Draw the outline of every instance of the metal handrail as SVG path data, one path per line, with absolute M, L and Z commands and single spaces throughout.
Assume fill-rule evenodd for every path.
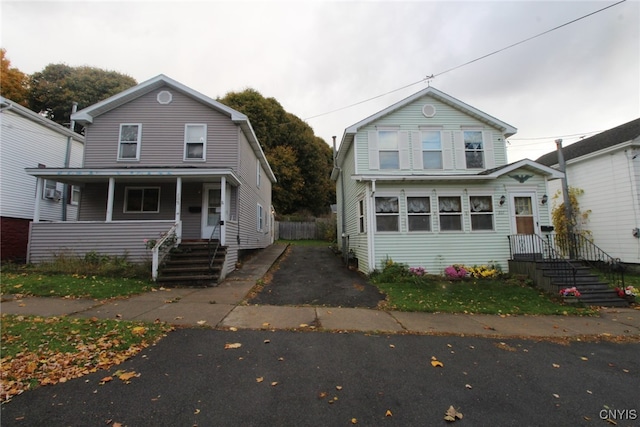
M 212 271 L 213 269 L 213 264 L 220 246 L 220 238 L 217 239 L 215 247 L 213 247 L 212 241 L 214 240 L 214 236 L 220 225 L 220 220 L 215 225 L 210 236 L 208 241 L 209 263 L 209 270 Z
M 176 222 L 167 232 L 163 234 L 161 238 L 157 241 L 152 250 L 152 280 L 157 281 L 159 266 L 171 249 L 181 242 L 177 232 L 181 222 Z M 173 239 L 172 244 L 165 244 L 169 238 Z M 161 249 L 166 249 L 161 252 Z

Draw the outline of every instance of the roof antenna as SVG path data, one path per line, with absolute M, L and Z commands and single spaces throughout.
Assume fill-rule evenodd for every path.
M 434 79 L 434 75 L 432 74 L 427 76 L 426 75 L 425 79 L 427 83 L 427 86 L 430 87 L 430 81 Z

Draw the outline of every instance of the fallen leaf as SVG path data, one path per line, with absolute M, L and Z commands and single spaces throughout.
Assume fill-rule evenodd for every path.
M 101 385 L 105 383 L 109 382 L 113 380 L 113 377 L 112 376 L 108 376 L 106 377 L 105 377 L 101 380 L 99 384 L 101 384 Z
M 351 421 L 352 424 L 357 424 L 358 422 L 356 418 L 352 418 Z
M 299 326 L 299 327 L 304 328 L 309 326 L 309 325 L 305 323 L 301 323 Z
M 271 386 L 277 386 L 278 384 L 278 382 L 277 381 L 273 381 L 272 383 L 271 381 Z
M 447 410 L 445 414 L 444 418 L 446 421 L 453 422 L 457 420 L 455 419 L 461 419 L 463 418 L 463 414 L 459 412 L 451 405 Z
M 206 323 L 206 320 L 200 320 L 196 322 L 197 324 L 202 326 L 203 325 Z
M 392 410 L 387 410 L 385 414 L 386 417 L 392 417 L 393 415 L 391 411 Z
M 241 347 L 243 345 L 240 343 L 226 343 L 224 347 L 224 349 L 236 349 Z
M 230 331 L 234 331 L 234 332 L 238 330 L 236 327 L 230 327 L 229 329 Z
M 583 356 L 582 355 L 581 360 L 586 361 L 588 360 L 588 358 Z
M 200 409 L 195 409 L 194 414 L 196 414 L 196 415 L 200 413 Z
M 561 366 L 558 364 L 554 363 L 551 365 L 555 368 L 559 368 Z
M 390 344 L 389 347 L 391 348 L 395 348 L 395 345 L 394 344 Z
M 132 333 L 135 335 L 143 335 L 145 334 L 147 330 L 145 327 L 141 326 L 137 326 L 137 327 L 132 328 Z
M 443 363 L 437 360 L 435 356 L 432 356 L 431 361 L 431 365 L 434 367 L 444 367 Z
M 341 390 L 344 388 L 342 386 L 338 385 L 335 387 L 337 390 Z
M 466 384 L 465 387 L 468 389 L 472 389 L 472 386 L 470 384 Z
M 270 324 L 271 323 L 265 322 L 261 325 L 264 327 L 268 327 Z
M 556 398 L 560 398 L 560 396 L 559 395 L 554 393 L 553 396 Z
M 327 396 L 327 392 L 322 392 L 318 393 L 318 399 L 323 399 Z
M 270 340 L 269 339 L 265 339 L 264 342 L 266 344 L 270 343 Z
M 121 381 L 126 382 L 130 381 L 132 378 L 137 377 L 140 375 L 134 371 L 129 371 L 131 372 L 124 372 L 119 375 L 118 376 L 118 377 Z
M 262 377 L 257 377 L 256 380 L 256 382 L 260 383 L 264 381 L 264 378 Z

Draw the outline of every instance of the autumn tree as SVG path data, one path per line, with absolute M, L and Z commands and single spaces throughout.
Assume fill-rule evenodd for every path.
M 17 68 L 11 67 L 11 63 L 6 54 L 6 49 L 0 47 L 0 95 L 24 106 L 28 106 L 28 76 Z
M 289 214 L 305 211 L 320 215 L 329 212 L 329 205 L 335 201 L 335 188 L 330 179 L 332 164 L 332 150 L 324 140 L 316 136 L 309 125 L 293 114 L 286 112 L 279 102 L 273 98 L 266 98 L 254 89 L 247 89 L 242 92 L 231 92 L 219 101 L 247 115 L 262 146 L 278 181 L 273 188 L 273 205 L 279 214 Z
M 59 124 L 66 125 L 70 122 L 71 111 L 73 102 L 78 102 L 78 110 L 87 107 L 138 84 L 133 78 L 120 73 L 87 66 L 73 67 L 63 64 L 49 64 L 42 71 L 32 74 L 30 80 L 30 87 L 28 96 L 29 108 L 46 116 Z

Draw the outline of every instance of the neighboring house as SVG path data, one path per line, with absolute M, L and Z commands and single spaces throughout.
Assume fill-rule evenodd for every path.
M 79 167 L 82 163 L 84 144 L 84 137 L 4 97 L 0 97 L 0 145 L 1 149 L 0 162 L 0 239 L 1 243 L 0 254 L 2 260 L 26 261 L 29 226 L 33 218 L 35 198 L 40 203 L 40 220 L 45 221 L 76 220 L 80 188 L 75 186 L 67 186 L 53 179 L 44 181 L 40 190 L 36 193 L 36 179 L 25 172 L 25 167 Z
M 430 273 L 438 274 L 451 264 L 479 265 L 497 262 L 506 271 L 511 251 L 508 236 L 518 234 L 540 234 L 543 227 L 550 225 L 550 215 L 547 199 L 547 180 L 563 177 L 561 173 L 551 168 L 527 159 L 508 164 L 505 139 L 517 133 L 515 128 L 432 87 L 429 87 L 347 128 L 342 138 L 332 176 L 337 186 L 338 239 L 342 249 L 357 259 L 358 269 L 366 273 L 382 268 L 388 259 L 415 267 L 422 266 Z
M 273 243 L 271 195 L 272 185 L 276 180 L 247 116 L 163 75 L 151 79 L 74 114 L 71 118 L 85 127 L 86 149 L 82 168 L 29 168 L 26 172 L 38 178 L 38 186 L 43 187 L 44 179 L 53 179 L 82 187 L 78 221 L 49 223 L 33 221 L 29 247 L 29 261 L 37 262 L 49 259 L 55 252 L 68 251 L 81 256 L 89 252 L 111 255 L 126 256 L 132 261 L 144 261 L 156 256 L 145 242 L 168 235 L 178 243 L 182 242 L 214 239 L 227 248 L 220 279 L 235 268 L 239 251 L 265 247 Z
M 567 182 L 569 186 L 584 190 L 578 201 L 582 211 L 590 211 L 587 222 L 584 227 L 592 233 L 593 242 L 612 257 L 618 258 L 625 263 L 640 264 L 640 118 L 574 143 L 563 148 L 563 156 L 565 160 Z M 539 157 L 538 162 L 555 168 L 559 168 L 557 150 Z M 550 196 L 562 191 L 560 182 L 554 182 L 550 187 Z M 559 198 L 553 202 L 562 203 L 563 197 Z

